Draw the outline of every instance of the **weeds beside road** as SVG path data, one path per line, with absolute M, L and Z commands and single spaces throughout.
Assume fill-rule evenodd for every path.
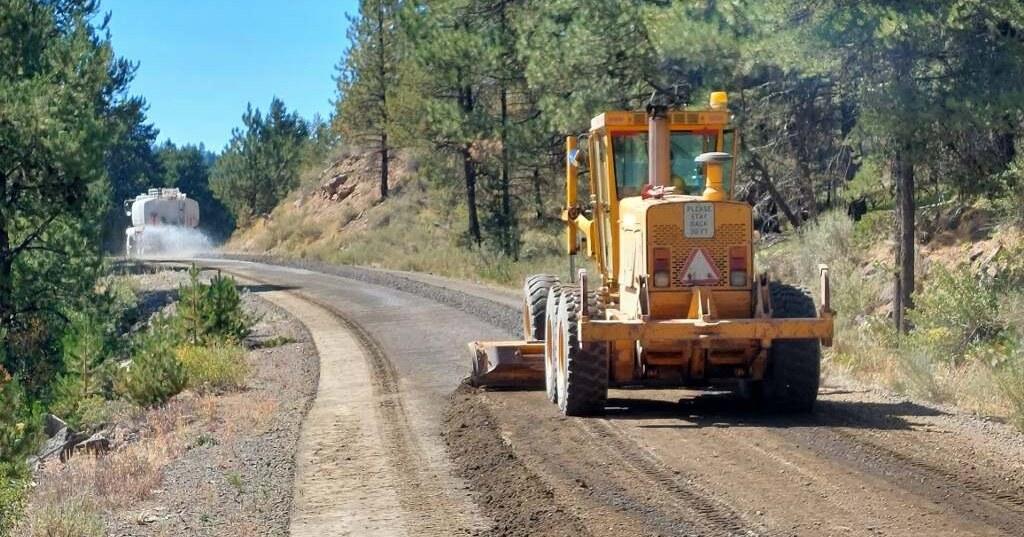
M 233 279 L 214 276 L 208 285 L 198 272 L 165 271 L 123 279 L 116 284 L 138 292 L 139 300 L 126 301 L 125 311 L 142 309 L 135 333 L 125 345 L 130 362 L 77 359 L 94 367 L 74 369 L 81 374 L 62 383 L 63 405 L 78 431 L 101 431 L 110 442 L 109 453 L 79 453 L 63 462 L 50 458 L 39 467 L 23 519 L 12 535 L 42 536 L 57 535 L 172 535 L 188 527 L 202 534 L 245 533 L 269 534 L 286 532 L 293 471 L 292 455 L 301 421 L 316 384 L 316 355 L 303 329 L 279 310 L 250 296 L 240 294 Z M 83 326 L 84 344 L 68 348 L 100 349 L 95 337 L 105 332 Z M 0 487 L 14 501 L 25 489 L 20 481 L 17 487 Z M 182 298 L 173 307 L 164 305 L 175 294 Z M 71 399 L 71 394 L 86 394 L 85 398 Z

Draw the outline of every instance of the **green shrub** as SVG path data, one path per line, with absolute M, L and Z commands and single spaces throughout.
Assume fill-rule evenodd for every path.
M 82 415 L 86 408 L 93 408 L 103 403 L 105 396 L 110 393 L 111 377 L 111 358 L 116 354 L 112 323 L 102 321 L 90 314 L 77 313 L 71 315 L 71 321 L 62 340 L 64 371 L 58 378 L 54 387 L 55 399 L 50 411 L 60 416 L 73 426 L 79 428 L 87 424 L 82 423 Z
M 187 373 L 188 381 L 188 387 L 200 392 L 235 390 L 243 388 L 250 369 L 245 359 L 246 354 L 245 349 L 236 344 L 222 343 L 209 346 L 201 346 L 187 345 L 180 347 L 177 351 L 177 356 Z
M 137 404 L 147 407 L 159 405 L 182 391 L 187 385 L 187 372 L 174 354 L 179 342 L 179 335 L 167 318 L 161 317 L 155 320 L 149 329 L 137 336 L 133 351 L 133 359 L 121 377 L 118 388 L 119 392 Z
M 194 345 L 213 343 L 222 340 L 240 342 L 249 334 L 252 321 L 242 308 L 242 301 L 233 278 L 218 274 L 212 278 L 209 284 L 203 284 L 199 279 L 200 271 L 194 265 L 190 270 L 190 282 L 180 288 L 180 298 L 176 313 L 177 321 L 185 340 Z
M 961 363 L 973 345 L 983 342 L 990 342 L 1005 330 L 1000 320 L 999 297 L 992 285 L 973 274 L 969 267 L 963 266 L 954 271 L 938 265 L 931 273 L 922 291 L 915 294 L 915 308 L 909 312 L 909 318 L 915 328 L 911 337 L 915 338 L 918 346 L 930 349 L 935 357 L 948 357 L 955 363 Z

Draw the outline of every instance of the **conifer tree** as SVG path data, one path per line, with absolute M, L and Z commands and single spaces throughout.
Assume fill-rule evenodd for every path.
M 281 200 L 298 185 L 299 174 L 306 155 L 309 142 L 309 126 L 297 113 L 288 111 L 283 101 L 275 97 L 272 101 L 266 115 L 250 105 L 242 116 L 244 128 L 234 130 L 231 140 L 214 166 L 211 174 L 210 185 L 215 196 L 230 209 L 236 221 L 243 224 L 248 223 L 254 218 L 268 215 Z
M 124 101 L 124 91 L 132 75 L 132 65 L 115 57 L 105 32 L 106 24 L 101 18 L 96 26 L 97 2 L 86 0 L 47 2 L 32 0 L 0 0 L 0 139 L 0 333 L 7 333 L 0 344 L 6 352 L 3 365 L 12 373 L 19 374 L 33 393 L 50 377 L 56 358 L 54 336 L 66 320 L 63 311 L 87 304 L 100 263 L 101 216 L 105 213 L 109 189 L 106 179 L 105 158 L 114 141 L 119 123 L 114 110 Z
M 335 129 L 342 135 L 345 142 L 368 148 L 379 155 L 379 191 L 382 198 L 387 198 L 389 191 L 389 168 L 394 132 L 398 122 L 395 116 L 395 95 L 400 82 L 399 60 L 400 38 L 396 18 L 402 2 L 396 0 L 360 0 L 358 16 L 350 17 L 348 36 L 351 44 L 338 66 L 336 79 L 339 98 L 336 104 L 337 114 L 334 123 Z

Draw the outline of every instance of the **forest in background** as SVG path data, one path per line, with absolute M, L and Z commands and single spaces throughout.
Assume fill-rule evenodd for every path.
M 911 305 L 914 288 L 916 209 L 918 203 L 969 203 L 978 198 L 998 198 L 1001 210 L 1016 218 L 1024 190 L 1020 133 L 1024 101 L 1024 7 L 1017 1 L 958 0 L 893 2 L 787 1 L 643 1 L 597 2 L 493 0 L 404 1 L 365 0 L 350 29 L 351 46 L 339 65 L 339 96 L 334 125 L 343 142 L 377 154 L 381 196 L 388 194 L 389 163 L 396 151 L 413 152 L 435 187 L 452 192 L 466 209 L 465 242 L 518 260 L 523 230 L 535 221 L 556 216 L 564 136 L 586 132 L 590 117 L 609 109 L 639 109 L 655 89 L 676 96 L 681 103 L 704 103 L 712 90 L 727 90 L 744 146 L 739 161 L 739 197 L 755 205 L 761 226 L 798 228 L 824 211 L 853 202 L 872 209 L 895 209 L 896 325 L 906 329 L 903 312 Z

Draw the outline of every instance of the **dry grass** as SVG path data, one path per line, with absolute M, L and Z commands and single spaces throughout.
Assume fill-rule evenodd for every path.
M 233 436 L 241 433 L 260 432 L 269 424 L 279 405 L 279 401 L 262 392 L 255 394 L 233 394 L 218 398 L 216 405 L 212 410 L 214 418 L 223 424 L 222 434 L 226 436 Z
M 88 497 L 77 495 L 48 498 L 43 502 L 41 507 L 32 510 L 23 526 L 17 529 L 15 535 L 20 535 L 28 537 L 102 537 L 105 533 L 102 515 L 94 503 Z
M 65 463 L 55 460 L 50 461 L 40 470 L 41 474 L 37 479 L 38 485 L 32 493 L 25 519 L 15 535 L 58 537 L 87 537 L 104 535 L 103 519 L 106 512 L 126 509 L 150 498 L 161 485 L 163 468 L 185 449 L 185 431 L 195 420 L 197 406 L 191 398 L 175 398 L 163 407 L 146 412 L 136 424 L 142 438 L 136 442 L 125 442 L 121 439 L 114 439 L 118 448 L 107 454 L 97 455 L 81 453 L 71 458 Z
M 193 396 L 184 394 L 169 401 L 165 406 L 145 412 L 135 426 L 142 438 L 135 442 L 117 441 L 118 449 L 104 455 L 78 454 L 64 463 L 52 460 L 42 468 L 24 520 L 14 535 L 24 535 L 32 537 L 98 537 L 104 535 L 104 517 L 109 513 L 126 510 L 152 498 L 153 492 L 161 487 L 164 468 L 204 435 L 216 434 L 215 442 L 227 441 L 240 434 L 258 433 L 269 424 L 278 407 L 278 401 L 268 396 L 235 393 L 223 396 Z M 249 523 L 229 521 L 231 526 L 243 531 Z M 226 469 L 236 456 L 220 462 Z
M 117 451 L 101 456 L 82 454 L 73 457 L 65 464 L 58 461 L 47 465 L 32 496 L 23 530 L 26 535 L 51 537 L 62 536 L 74 537 L 104 535 L 103 512 L 126 508 L 150 498 L 162 481 L 162 470 L 181 447 L 177 439 L 166 436 L 156 436 L 137 443 L 129 444 Z

